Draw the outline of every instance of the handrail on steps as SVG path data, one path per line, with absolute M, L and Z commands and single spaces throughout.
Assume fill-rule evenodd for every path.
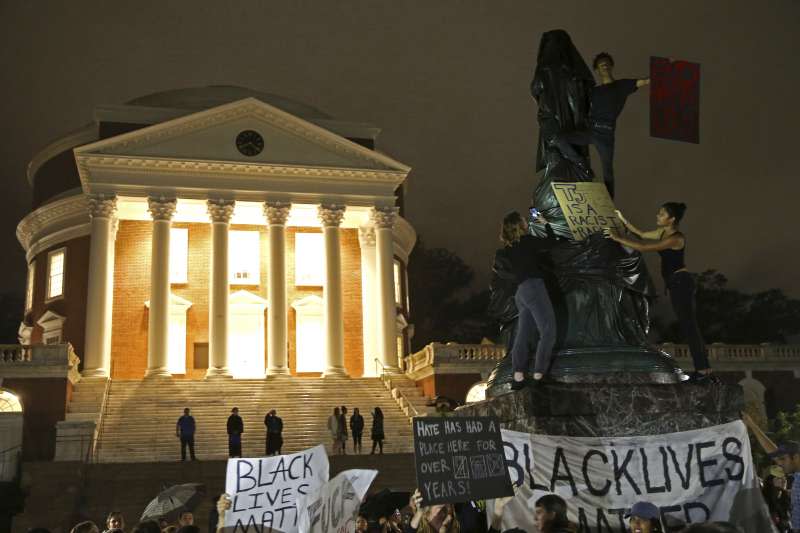
M 376 373 L 378 373 L 381 380 L 391 389 L 390 382 L 390 378 L 387 377 L 386 367 L 383 362 L 376 358 L 374 360 L 376 364 Z M 420 412 L 416 408 L 403 393 L 399 388 L 394 388 L 398 397 L 402 398 L 404 404 L 408 406 L 414 413 L 415 416 L 420 416 Z M 380 365 L 380 372 L 377 371 Z

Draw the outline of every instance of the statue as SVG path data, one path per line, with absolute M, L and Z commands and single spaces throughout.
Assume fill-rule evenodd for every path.
M 676 382 L 682 379 L 681 371 L 669 356 L 651 347 L 648 342 L 650 301 L 655 297 L 655 290 L 641 254 L 623 249 L 596 233 L 581 241 L 574 240 L 550 183 L 592 181 L 587 146 L 575 146 L 572 150 L 581 157 L 569 160 L 559 149 L 557 139 L 565 132 L 588 129 L 590 93 L 594 83 L 591 72 L 565 31 L 555 30 L 544 33 L 541 39 L 531 91 L 539 106 L 537 117 L 540 129 L 536 169 L 542 172 L 531 202 L 546 218 L 559 241 L 549 253 L 550 270 L 547 282 L 558 325 L 555 360 L 550 373 L 558 381 L 613 381 Z M 507 391 L 511 380 L 510 347 L 513 342 L 516 314 L 514 291 L 509 274 L 509 267 L 499 250 L 493 266 L 489 312 L 501 325 L 501 338 L 507 347 L 507 356 L 494 370 L 488 381 L 487 395 L 492 396 Z M 547 235 L 543 225 L 530 219 L 529 227 L 532 234 L 542 237 Z

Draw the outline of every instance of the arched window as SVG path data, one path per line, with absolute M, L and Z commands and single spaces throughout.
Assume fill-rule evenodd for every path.
M 22 413 L 22 406 L 18 396 L 6 390 L 0 390 L 0 412 L 5 413 Z

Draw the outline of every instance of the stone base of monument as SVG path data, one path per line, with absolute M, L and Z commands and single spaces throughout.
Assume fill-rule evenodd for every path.
M 554 355 L 554 360 L 548 376 L 552 380 L 559 383 L 578 383 L 642 385 L 651 384 L 680 384 L 688 378 L 670 355 L 654 348 L 630 346 L 574 348 L 558 350 Z M 512 377 L 511 357 L 507 356 L 496 365 L 487 381 L 487 398 L 492 398 L 510 392 L 510 384 Z
M 528 433 L 583 437 L 596 436 L 614 437 L 651 435 L 687 431 L 726 423 L 739 419 L 744 406 L 743 390 L 737 385 L 652 384 L 559 383 L 551 382 L 500 395 L 490 399 L 459 408 L 456 413 L 461 415 L 498 416 L 503 428 Z

